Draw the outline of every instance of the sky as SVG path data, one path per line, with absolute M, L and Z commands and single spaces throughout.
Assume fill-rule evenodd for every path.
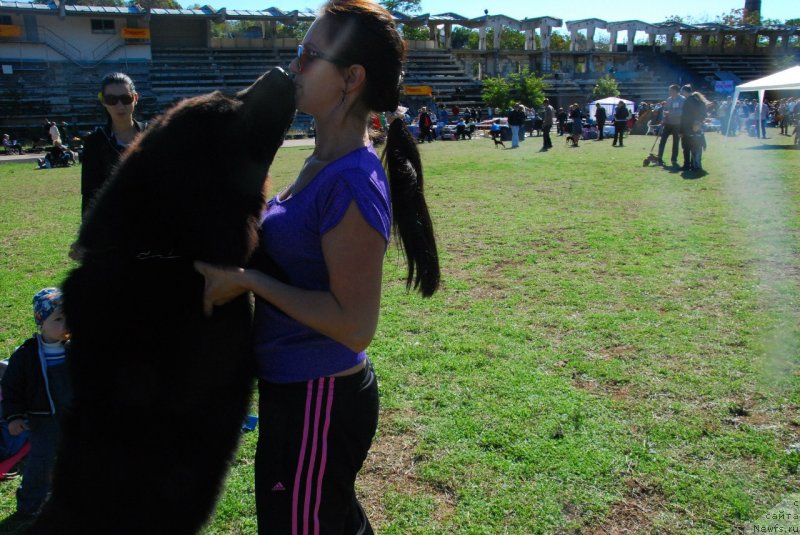
M 671 16 L 691 17 L 697 21 L 714 20 L 717 16 L 744 7 L 744 0 L 733 1 L 729 0 L 668 0 L 648 2 L 646 9 L 641 9 L 642 1 L 634 0 L 601 1 L 595 0 L 573 0 L 566 2 L 533 2 L 529 0 L 421 0 L 422 12 L 434 14 L 452 12 L 470 18 L 481 16 L 486 8 L 490 14 L 502 14 L 518 19 L 548 15 L 568 21 L 589 18 L 598 18 L 609 21 L 638 19 L 647 22 L 660 22 Z M 258 10 L 273 7 L 289 11 L 295 9 L 310 8 L 316 10 L 324 0 L 196 0 L 201 4 L 208 4 L 215 8 L 244 9 Z M 762 17 L 783 20 L 800 17 L 800 0 L 762 0 Z

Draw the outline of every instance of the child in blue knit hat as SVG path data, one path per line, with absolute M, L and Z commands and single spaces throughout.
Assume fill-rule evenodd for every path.
M 68 335 L 64 314 L 62 310 L 62 293 L 56 288 L 46 288 L 36 293 L 33 299 L 34 320 L 38 328 L 38 333 L 23 343 L 10 357 L 8 368 L 2 378 L 2 413 L 8 424 L 8 430 L 12 436 L 17 436 L 26 431 L 30 432 L 31 450 L 24 467 L 21 485 L 17 490 L 17 513 L 22 516 L 36 516 L 50 489 L 50 484 L 60 430 L 57 417 L 69 401 L 71 394 L 65 363 Z

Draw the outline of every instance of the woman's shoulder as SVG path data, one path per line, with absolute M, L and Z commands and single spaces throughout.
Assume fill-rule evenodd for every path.
M 356 178 L 370 175 L 378 169 L 383 170 L 380 159 L 371 145 L 356 149 L 330 164 L 322 173 L 327 174 L 335 179 L 358 179 Z
M 104 142 L 108 139 L 109 135 L 106 127 L 98 126 L 88 135 L 84 141 L 84 145 L 89 144 L 98 144 Z
M 372 146 L 367 146 L 355 150 L 334 162 L 321 172 L 322 178 L 319 182 L 322 188 L 332 189 L 346 185 L 349 189 L 371 189 L 377 186 L 382 187 L 388 183 L 383 166 L 379 157 Z

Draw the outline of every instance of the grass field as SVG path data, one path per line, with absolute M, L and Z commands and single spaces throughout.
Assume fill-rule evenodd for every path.
M 571 150 L 556 136 L 552 152 L 540 153 L 541 138 L 527 139 L 518 150 L 497 150 L 487 139 L 422 145 L 428 199 L 435 220 L 443 267 L 443 290 L 428 301 L 405 292 L 400 254 L 392 247 L 387 258 L 381 323 L 370 353 L 380 380 L 382 411 L 379 431 L 358 486 L 376 530 L 385 534 L 682 533 L 754 532 L 747 525 L 799 488 L 800 450 L 800 151 L 788 150 L 788 140 L 770 131 L 768 141 L 710 135 L 704 177 L 641 165 L 654 138 L 629 137 L 624 149 L 593 141 Z M 34 164 L 4 164 L 0 170 L 0 354 L 6 356 L 33 331 L 29 301 L 38 288 L 59 283 L 72 266 L 66 254 L 79 222 L 79 168 L 33 171 Z M 256 434 L 248 434 L 244 440 L 208 534 L 255 534 L 252 471 Z M 275 189 L 287 184 L 309 152 L 308 148 L 282 148 L 272 172 Z M 0 519 L 13 514 L 15 481 L 0 482 Z M 8 520 L 0 530 L 13 533 L 17 524 Z

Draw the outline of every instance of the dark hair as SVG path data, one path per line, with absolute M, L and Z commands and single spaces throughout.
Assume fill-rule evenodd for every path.
M 124 84 L 128 86 L 131 92 L 135 92 L 136 90 L 135 85 L 132 79 L 127 75 L 123 73 L 119 72 L 108 73 L 102 80 L 101 83 L 101 93 L 103 93 L 107 86 L 117 84 Z
M 335 55 L 347 64 L 364 66 L 366 77 L 360 102 L 372 112 L 395 111 L 399 105 L 400 86 L 402 79 L 402 65 L 405 58 L 405 43 L 397 30 L 392 16 L 386 9 L 368 0 L 331 0 L 321 8 L 320 15 L 333 24 L 323 26 L 328 42 L 336 43 Z M 438 288 L 440 280 L 440 269 L 433 226 L 423 192 L 423 171 L 420 157 L 415 141 L 399 117 L 390 124 L 382 161 L 389 177 L 392 203 L 393 226 L 404 250 L 408 266 L 406 285 L 418 290 L 425 297 L 431 296 Z
M 693 90 L 690 84 L 686 84 L 681 87 L 681 91 L 691 94 Z
M 672 84 L 669 86 L 669 90 L 679 91 L 680 87 L 676 84 Z

